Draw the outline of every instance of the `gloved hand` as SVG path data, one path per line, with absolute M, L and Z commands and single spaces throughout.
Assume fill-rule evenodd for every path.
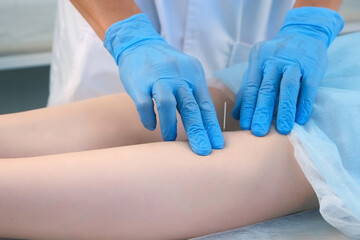
M 212 148 L 221 149 L 224 145 L 224 140 L 218 122 L 214 106 L 210 97 L 201 64 L 197 59 L 180 52 L 169 45 L 155 30 L 145 14 L 138 14 L 114 24 L 108 29 L 104 41 L 104 45 L 113 56 L 119 68 L 121 80 L 127 92 L 134 101 L 142 123 L 148 130 L 154 130 L 156 126 L 156 118 L 154 110 L 154 105 L 152 97 L 155 101 L 158 112 L 162 137 L 166 141 L 172 141 L 176 139 L 177 133 L 177 126 L 176 109 L 179 110 L 192 150 L 199 155 L 209 155 Z
M 252 49 L 249 60 L 249 66 L 244 76 L 243 83 L 237 95 L 236 103 L 232 114 L 235 119 L 240 119 L 240 125 L 245 131 L 250 129 L 255 136 L 263 136 L 268 133 L 272 120 L 274 111 L 277 111 L 277 117 L 276 128 L 279 133 L 286 134 L 290 132 L 293 127 L 295 121 L 299 124 L 305 124 L 311 113 L 317 89 L 327 66 L 327 48 L 341 30 L 344 22 L 341 16 L 336 12 L 330 9 L 315 7 L 303 7 L 290 10 L 287 15 L 280 31 L 273 40 L 259 43 Z M 278 109 L 274 108 L 278 97 Z

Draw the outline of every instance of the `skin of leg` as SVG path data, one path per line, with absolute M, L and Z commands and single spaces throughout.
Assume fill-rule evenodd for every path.
M 286 136 L 279 135 L 274 130 L 265 138 L 254 137 L 248 131 L 224 132 L 226 143 L 225 149 L 214 151 L 209 157 L 197 156 L 190 151 L 187 142 L 161 142 L 90 151 L 26 158 L 0 159 L 0 236 L 31 239 L 185 239 L 231 229 L 315 207 L 317 203 L 314 192 L 294 159 L 292 146 Z
M 65 105 L 6 115 L 0 116 L 0 157 L 5 158 L 24 157 L 45 155 L 69 152 L 73 152 L 105 148 L 151 142 L 157 141 L 161 141 L 161 135 L 158 129 L 152 132 L 145 129 L 142 125 L 140 121 L 134 105 L 130 97 L 126 94 L 117 94 L 78 102 Z M 179 138 L 185 138 L 183 135 Z
M 144 128 L 141 123 L 134 104 L 130 97 L 126 94 L 117 94 L 78 102 L 65 105 L 0 116 L 0 158 L 6 158 L 25 157 L 46 155 L 70 152 L 74 152 L 106 148 L 144 143 L 162 141 L 159 127 L 152 132 Z M 210 92 L 216 108 L 221 126 L 223 119 L 223 104 L 225 100 L 229 104 L 228 109 L 231 109 L 232 100 L 221 91 L 211 87 Z M 227 130 L 239 129 L 238 123 L 231 119 L 230 111 L 227 111 Z M 180 117 L 178 116 L 178 140 L 183 140 L 187 139 Z
M 157 143 L 87 152 L 32 158 L 1 160 L 0 167 L 0 198 L 0 236 L 46 239 L 105 239 L 176 239 L 197 236 L 241 226 L 313 207 L 317 204 L 312 190 L 293 158 L 292 152 L 288 157 L 289 143 L 281 144 L 286 138 L 273 133 L 267 138 L 256 138 L 247 132 L 225 133 L 227 144 L 223 151 L 215 151 L 211 156 L 201 157 L 194 155 L 185 142 Z M 143 129 L 131 100 L 127 95 L 114 95 L 58 107 L 2 116 L 0 122 L 2 147 L 6 151 L 1 154 L 11 157 L 41 155 L 150 142 L 161 140 L 159 131 L 149 132 Z M 223 117 L 223 102 L 227 101 L 230 110 L 232 102 L 220 91 L 210 89 L 221 126 Z M 228 110 L 227 130 L 238 130 L 238 122 L 232 121 Z M 269 142 L 276 143 L 281 154 L 277 157 Z M 186 138 L 180 121 L 180 139 Z M 263 201 L 272 195 L 268 202 Z M 273 140 L 280 137 L 283 141 Z

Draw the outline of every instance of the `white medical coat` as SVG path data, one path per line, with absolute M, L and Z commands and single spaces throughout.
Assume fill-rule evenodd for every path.
M 199 59 L 203 66 L 206 76 L 210 77 L 214 71 L 225 68 L 241 61 L 246 61 L 252 46 L 257 42 L 270 39 L 276 35 L 288 10 L 292 7 L 294 0 L 135 0 L 143 12 L 148 15 L 155 28 L 171 46 Z M 119 71 L 112 57 L 103 46 L 102 42 L 88 24 L 76 10 L 69 1 L 58 1 L 58 17 L 55 32 L 50 81 L 50 93 L 48 105 L 57 105 L 88 98 L 121 92 L 125 92 L 119 77 Z

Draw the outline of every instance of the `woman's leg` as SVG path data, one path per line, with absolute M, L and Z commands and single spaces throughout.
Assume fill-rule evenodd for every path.
M 135 107 L 131 99 L 125 94 L 119 94 L 98 98 L 92 99 L 70 104 L 24 112 L 0 116 L 0 157 L 4 158 L 36 156 L 104 148 L 157 141 L 162 140 L 158 129 L 152 132 L 145 129 L 142 125 L 137 114 Z
M 226 144 L 225 149 L 215 151 L 209 156 L 203 157 L 195 155 L 190 151 L 186 142 L 162 142 L 83 152 L 30 158 L 0 159 L 0 237 L 43 239 L 183 239 L 235 228 L 314 207 L 318 204 L 313 191 L 293 157 L 293 149 L 286 136 L 282 136 L 273 131 L 267 137 L 261 138 L 254 137 L 247 131 L 243 131 L 224 133 Z
M 73 152 L 105 148 L 161 141 L 161 135 L 158 127 L 152 132 L 144 128 L 140 121 L 134 104 L 130 97 L 126 94 L 117 94 L 83 101 L 75 103 L 59 106 L 12 114 L 4 115 L 0 116 L 0 158 L 7 158 L 37 156 L 69 152 Z M 231 105 L 231 100 L 220 91 L 216 89 L 210 89 L 219 117 L 221 124 L 223 117 L 223 102 L 226 101 Z M 178 116 L 178 139 L 183 140 L 187 138 L 180 119 Z M 229 114 L 228 118 L 229 126 L 231 119 Z

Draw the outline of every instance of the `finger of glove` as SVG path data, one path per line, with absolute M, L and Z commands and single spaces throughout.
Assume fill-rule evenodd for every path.
M 131 96 L 136 106 L 136 108 L 140 117 L 140 119 L 145 128 L 152 131 L 156 128 L 156 116 L 154 110 L 154 104 L 152 99 L 150 95 L 150 93 L 139 93 L 135 94 L 132 94 Z
M 213 149 L 222 149 L 224 146 L 224 139 L 218 121 L 216 113 L 215 108 L 212 101 L 206 84 L 203 86 L 195 90 L 194 93 L 195 100 L 197 101 L 200 111 L 203 123 L 208 135 L 211 145 Z M 204 81 L 205 83 L 205 78 Z
M 177 127 L 176 104 L 176 100 L 174 95 L 171 89 L 160 81 L 156 81 L 153 86 L 152 91 L 152 95 L 155 101 L 160 123 L 161 134 L 164 141 L 174 141 L 177 136 Z
M 283 74 L 280 86 L 280 93 L 278 110 L 276 127 L 278 132 L 282 134 L 288 134 L 293 127 L 295 120 L 296 108 L 300 85 L 301 73 L 300 69 L 296 66 L 290 66 L 285 69 Z
M 185 130 L 188 136 L 189 141 L 191 148 L 196 154 L 201 155 L 207 155 L 211 153 L 211 145 L 206 131 L 203 124 L 201 115 L 200 110 L 198 104 L 195 99 L 192 91 L 188 85 L 185 84 L 177 89 L 175 97 L 176 97 L 177 105 L 178 110 L 180 113 Z
M 276 63 L 266 63 L 263 74 L 263 78 L 259 92 L 257 100 L 256 107 L 252 121 L 251 128 L 251 132 L 256 136 L 265 136 L 269 131 L 273 115 L 275 103 L 279 87 L 281 76 L 281 72 L 278 67 Z
M 322 73 L 316 72 L 313 73 L 308 75 L 304 75 L 301 83 L 300 92 L 297 109 L 296 116 L 296 122 L 301 125 L 305 124 L 309 118 L 312 111 L 313 105 L 315 101 L 318 86 L 322 77 Z
M 243 130 L 248 130 L 250 129 L 256 105 L 258 93 L 261 84 L 262 78 L 262 70 L 260 67 L 259 59 L 255 57 L 251 57 L 250 60 L 248 69 L 244 79 L 245 83 L 239 91 L 242 93 L 241 99 L 240 116 L 240 125 Z M 236 115 L 236 113 L 233 114 Z

